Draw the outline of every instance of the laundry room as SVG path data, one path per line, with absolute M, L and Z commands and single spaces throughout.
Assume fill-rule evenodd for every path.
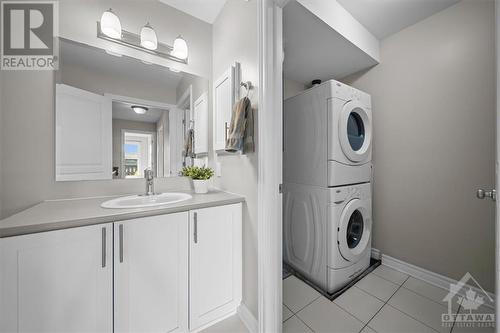
M 495 2 L 487 0 L 391 1 L 352 0 L 297 0 L 287 2 L 283 9 L 283 222 L 282 226 L 283 252 L 283 332 L 399 332 L 495 332 L 495 179 L 496 69 L 495 46 Z M 464 316 L 472 313 L 485 315 L 480 323 Z

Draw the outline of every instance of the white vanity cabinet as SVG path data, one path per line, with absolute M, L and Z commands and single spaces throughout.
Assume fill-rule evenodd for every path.
M 242 259 L 241 221 L 242 205 L 239 203 L 181 212 L 126 220 L 109 223 L 4 238 L 0 238 L 0 333 L 25 332 L 187 332 L 200 329 L 236 311 L 241 301 Z
M 112 252 L 112 223 L 92 226 L 75 228 L 0 239 L 0 332 L 112 332 L 113 263 Z
M 114 308 L 115 332 L 188 332 L 188 212 L 178 213 L 141 218 L 115 223 L 114 229 Z
M 189 243 L 190 255 L 189 265 L 190 269 L 190 329 L 193 330 L 201 327 L 237 309 L 241 301 L 242 295 L 242 226 L 241 222 L 242 216 L 242 204 L 234 204 L 223 206 L 207 208 L 190 211 L 190 239 Z

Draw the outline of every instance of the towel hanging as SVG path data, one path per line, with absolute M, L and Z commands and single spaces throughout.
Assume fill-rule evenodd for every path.
M 243 97 L 233 106 L 230 125 L 228 131 L 225 150 L 229 152 L 234 152 L 241 151 L 245 153 L 254 151 L 253 131 L 254 127 L 253 120 L 253 112 L 250 99 L 247 97 Z

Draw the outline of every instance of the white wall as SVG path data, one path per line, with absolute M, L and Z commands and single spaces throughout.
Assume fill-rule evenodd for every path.
M 254 85 L 258 84 L 259 73 L 258 46 L 258 21 L 257 0 L 253 0 L 248 2 L 240 0 L 228 0 L 213 25 L 213 79 L 217 78 L 231 65 L 236 61 L 241 64 L 242 81 L 251 81 Z M 257 206 L 257 153 L 252 153 L 245 156 L 221 156 L 217 158 L 222 166 L 222 177 L 216 179 L 216 185 L 223 189 L 244 195 L 246 199 L 243 210 L 243 301 L 253 314 L 257 318 Z M 253 107 L 257 110 L 258 86 L 250 95 Z M 255 119 L 255 133 L 257 133 L 257 117 L 258 111 L 254 109 Z M 214 166 L 214 159 L 212 155 L 210 163 Z M 213 138 L 212 129 L 208 137 Z M 209 122 L 212 124 L 212 114 Z
M 374 212 L 373 245 L 384 253 L 458 280 L 468 271 L 489 291 L 494 291 L 495 271 L 495 237 L 494 204 L 487 200 L 477 200 L 474 195 L 477 188 L 493 188 L 495 183 L 495 80 L 494 1 L 469 1 L 465 0 L 382 41 L 381 46 L 381 64 L 368 71 L 354 75 L 344 81 L 371 94 L 373 103 L 374 131 Z
M 143 180 L 84 181 L 55 183 L 54 94 L 55 73 L 47 71 L 3 71 L 1 79 L 2 98 L 1 105 L 3 116 L 1 127 L 2 165 L 0 200 L 2 207 L 2 217 L 6 217 L 47 199 L 100 195 L 137 193 L 144 190 Z M 60 5 L 60 30 L 63 37 L 98 46 L 106 45 L 96 38 L 96 23 L 104 10 L 112 7 L 119 16 L 125 29 L 136 31 L 149 20 L 158 33 L 160 41 L 171 42 L 178 34 L 182 34 L 188 43 L 190 52 L 189 65 L 183 67 L 187 72 L 211 78 L 212 57 L 212 42 L 211 25 L 153 0 L 61 0 Z M 156 186 L 159 191 L 189 189 L 191 185 L 186 178 L 169 177 L 164 179 L 158 179 Z M 150 62 L 157 61 L 149 58 Z

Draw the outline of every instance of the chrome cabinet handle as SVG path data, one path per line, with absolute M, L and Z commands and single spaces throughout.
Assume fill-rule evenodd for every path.
M 119 226 L 119 259 L 120 263 L 123 263 L 123 226 L 121 223 Z
M 102 230 L 102 245 L 101 254 L 102 252 L 101 264 L 102 268 L 106 267 L 106 227 L 103 227 Z
M 492 201 L 496 201 L 496 191 L 497 190 L 493 189 L 490 191 L 486 191 L 483 189 L 478 189 L 476 193 L 477 198 L 481 199 L 485 199 L 486 197 L 491 198 Z
M 198 223 L 197 218 L 197 214 L 195 211 L 193 215 L 194 221 L 194 242 L 195 244 L 198 243 L 198 229 L 197 225 Z

